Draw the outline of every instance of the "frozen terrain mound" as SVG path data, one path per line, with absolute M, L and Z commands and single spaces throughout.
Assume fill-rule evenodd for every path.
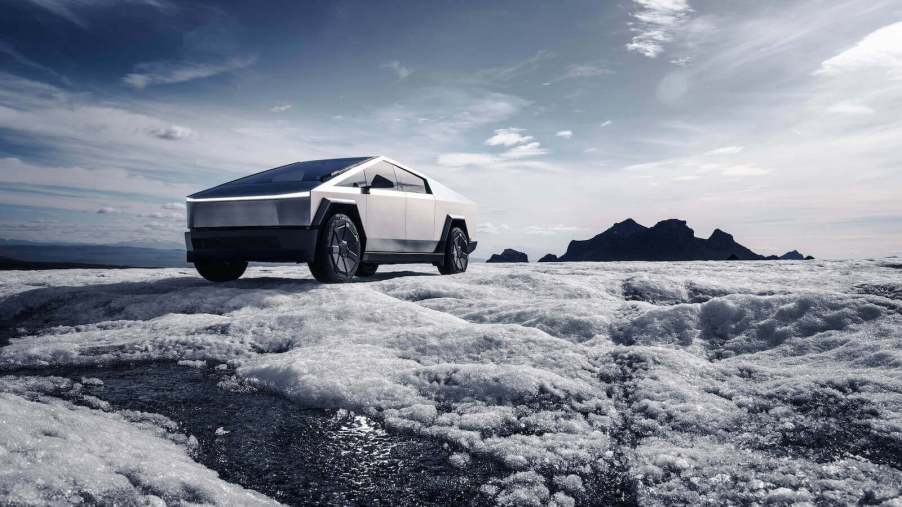
M 708 239 L 694 237 L 694 231 L 682 220 L 672 219 L 660 221 L 652 227 L 646 227 L 628 218 L 590 239 L 571 241 L 566 252 L 557 260 L 564 261 L 688 261 L 711 260 L 803 260 L 803 256 L 794 250 L 779 257 L 773 256 L 765 257 L 752 251 L 734 240 L 733 236 L 719 229 L 715 229 Z
M 36 456 L 59 448 L 49 433 L 86 434 L 86 449 L 109 467 L 126 466 L 110 457 L 127 437 L 174 440 L 123 415 L 104 412 L 102 398 L 77 405 L 49 387 L 21 387 L 15 371 L 24 367 L 52 372 L 58 366 L 123 364 L 132 361 L 187 361 L 188 367 L 227 363 L 237 371 L 232 388 L 246 386 L 280 394 L 304 407 L 345 409 L 376 418 L 390 431 L 436 439 L 452 448 L 451 464 L 461 468 L 478 459 L 500 463 L 499 473 L 480 487 L 482 499 L 502 505 L 671 504 L 899 504 L 902 500 L 902 272 L 892 261 L 866 261 L 645 263 L 641 262 L 474 265 L 464 274 L 440 278 L 428 267 L 381 272 L 368 282 L 323 287 L 299 267 L 252 268 L 239 282 L 211 285 L 185 270 L 75 270 L 60 272 L 8 272 L 0 275 L 0 311 L 9 344 L 0 349 L 0 366 L 10 378 L 4 381 L 0 418 L 15 417 L 22 429 L 12 437 L 3 434 L 1 458 L 15 464 L 16 475 L 0 475 L 0 504 L 36 490 L 44 499 L 93 486 L 110 496 L 138 494 L 85 467 L 65 468 L 70 476 L 59 477 Z M 175 460 L 203 492 L 218 480 L 212 472 L 186 460 L 191 451 L 176 441 L 166 455 L 148 453 L 142 467 Z M 160 498 L 182 499 L 178 486 L 153 485 Z M 116 431 L 108 435 L 91 425 L 115 419 Z M 221 495 L 254 495 L 226 484 Z M 26 420 L 41 417 L 41 429 L 26 427 Z M 70 457 L 60 456 L 52 462 L 68 467 Z

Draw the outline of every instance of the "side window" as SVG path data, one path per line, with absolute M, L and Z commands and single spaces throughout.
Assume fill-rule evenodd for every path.
M 357 173 L 346 178 L 335 186 L 343 187 L 357 187 L 364 186 L 367 182 L 366 177 L 364 171 L 358 171 Z
M 427 188 L 426 181 L 422 178 L 395 166 L 395 171 L 397 175 L 399 184 L 401 190 L 407 192 L 424 194 L 428 193 Z
M 380 162 L 366 169 L 365 170 L 368 185 L 373 188 L 392 189 L 397 189 L 396 176 L 394 166 L 385 162 Z

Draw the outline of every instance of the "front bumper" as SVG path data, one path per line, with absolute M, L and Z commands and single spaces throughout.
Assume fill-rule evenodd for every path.
M 188 263 L 200 260 L 228 260 L 278 262 L 309 262 L 314 259 L 319 229 L 310 227 L 227 227 L 225 228 L 195 228 L 185 233 L 185 237 Z

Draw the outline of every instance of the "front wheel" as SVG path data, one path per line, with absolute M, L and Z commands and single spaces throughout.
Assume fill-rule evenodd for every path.
M 235 280 L 242 276 L 248 266 L 247 262 L 243 261 L 206 260 L 204 261 L 196 261 L 194 264 L 195 268 L 202 277 L 209 281 L 216 282 L 226 282 Z
M 446 241 L 444 261 L 442 265 L 438 266 L 439 272 L 444 275 L 460 273 L 465 272 L 468 266 L 469 246 L 469 240 L 466 233 L 460 227 L 453 227 L 450 231 Z
M 351 218 L 341 213 L 337 213 L 329 218 L 325 223 L 322 229 L 317 244 L 314 262 L 309 263 L 309 267 L 314 277 L 319 281 L 325 283 L 342 283 L 351 281 L 358 269 L 362 256 L 360 239 L 356 226 Z

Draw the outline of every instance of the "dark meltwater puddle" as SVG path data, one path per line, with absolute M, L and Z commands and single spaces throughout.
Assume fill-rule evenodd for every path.
M 432 440 L 386 433 L 376 421 L 342 411 L 306 409 L 280 396 L 263 392 L 237 392 L 218 387 L 217 383 L 232 376 L 230 372 L 157 363 L 108 368 L 62 368 L 3 372 L 16 375 L 62 376 L 78 381 L 83 377 L 94 377 L 103 380 L 103 386 L 84 386 L 87 392 L 111 403 L 114 409 L 131 409 L 161 414 L 177 422 L 180 432 L 195 436 L 199 443 L 196 460 L 219 473 L 222 479 L 253 489 L 284 503 L 295 505 L 483 505 L 489 499 L 478 493 L 478 487 L 498 472 L 496 465 L 474 459 L 465 471 L 455 468 L 447 463 L 451 452 Z

